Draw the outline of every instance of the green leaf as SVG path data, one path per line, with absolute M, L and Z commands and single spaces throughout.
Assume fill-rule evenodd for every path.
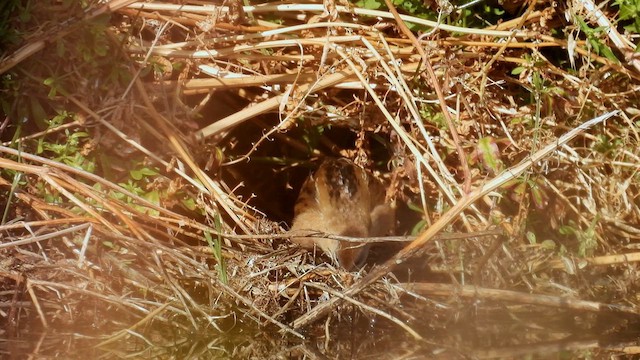
M 638 13 L 636 8 L 633 6 L 629 4 L 623 4 L 621 5 L 620 6 L 619 17 L 621 20 L 625 20 L 634 18 L 638 17 Z
M 423 219 L 416 223 L 412 229 L 411 232 L 412 235 L 415 236 L 421 233 L 424 229 L 427 223 L 426 224 L 426 220 Z
M 44 80 L 44 84 L 50 87 L 50 92 L 49 90 L 48 97 L 50 98 L 54 98 L 57 94 L 57 86 L 58 88 L 57 82 L 55 78 L 48 78 Z
M 548 197 L 547 197 L 545 192 L 541 189 L 537 183 L 533 183 L 535 184 L 532 184 L 530 190 L 532 197 L 533 202 L 536 208 L 539 209 L 543 209 L 547 206 L 548 202 Z
M 203 233 L 212 251 L 217 263 L 216 268 L 219 278 L 222 283 L 227 284 L 228 282 L 228 276 L 226 268 L 226 264 L 222 252 L 222 239 L 220 235 L 218 235 L 216 240 L 213 240 L 211 234 L 208 232 Z M 222 230 L 222 225 L 221 220 L 219 215 L 216 215 L 214 220 L 216 230 L 219 234 Z
M 156 190 L 154 190 L 149 192 L 144 195 L 144 198 L 150 202 L 157 205 L 160 204 L 160 195 L 158 191 Z
M 575 229 L 572 227 L 568 225 L 564 225 L 559 228 L 559 233 L 562 235 L 570 235 L 575 233 Z
M 197 209 L 197 205 L 194 199 L 192 198 L 187 198 L 189 199 L 184 199 L 181 201 L 182 205 L 186 207 L 188 210 L 193 211 Z
M 553 250 L 556 248 L 556 244 L 553 240 L 547 239 L 541 243 L 541 247 L 544 249 L 549 250 Z
M 521 66 L 519 67 L 514 68 L 511 72 L 512 75 L 518 75 L 522 73 L 526 68 Z
M 46 123 L 47 115 L 45 110 L 39 100 L 35 97 L 29 97 L 30 107 L 30 112 L 33 119 L 40 130 L 45 130 L 47 127 Z
M 543 87 L 543 80 L 541 75 L 540 72 L 536 71 L 534 72 L 533 73 L 532 80 L 533 84 L 536 89 L 542 89 Z
M 491 170 L 495 173 L 497 173 L 501 171 L 503 167 L 503 164 L 500 158 L 500 151 L 494 138 L 490 137 L 484 137 L 479 140 L 477 147 L 478 156 L 481 160 L 484 167 Z
M 617 57 L 615 55 L 610 47 L 606 45 L 602 44 L 600 51 L 600 54 L 607 58 L 608 59 L 616 63 L 619 63 L 619 61 Z
M 424 212 L 423 208 L 417 204 L 414 203 L 410 201 L 410 202 L 407 203 L 407 207 L 411 210 L 412 210 L 421 214 L 425 213 Z
M 153 176 L 159 174 L 155 170 L 148 168 L 144 167 L 139 169 L 131 170 L 130 173 L 131 178 L 135 180 L 140 180 L 144 177 L 149 176 Z
M 536 236 L 533 232 L 528 231 L 527 233 L 526 231 L 526 237 L 529 242 L 529 243 L 533 245 L 537 243 Z
M 356 6 L 359 7 L 372 10 L 377 10 L 381 8 L 382 6 L 382 2 L 377 0 L 361 0 L 356 2 Z

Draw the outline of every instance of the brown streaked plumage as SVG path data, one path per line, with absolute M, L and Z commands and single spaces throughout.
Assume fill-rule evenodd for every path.
M 327 160 L 321 164 L 317 171 L 305 181 L 295 205 L 293 225 L 290 232 L 301 235 L 317 232 L 362 238 L 385 235 L 392 229 L 395 222 L 395 214 L 392 207 L 385 203 L 384 188 L 372 175 L 349 160 L 342 158 Z M 319 248 L 346 269 L 350 270 L 363 264 L 367 256 L 369 246 L 364 238 L 362 242 L 342 242 L 326 238 L 292 237 L 292 241 L 308 249 Z

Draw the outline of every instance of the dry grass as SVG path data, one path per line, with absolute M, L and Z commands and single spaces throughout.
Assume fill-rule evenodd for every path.
M 24 84 L 13 95 L 13 107 L 1 129 L 15 129 L 17 108 L 28 105 L 27 94 L 46 94 L 52 87 L 37 58 L 42 53 L 67 87 L 48 97 L 50 110 L 74 112 L 61 126 L 42 131 L 26 128 L 19 142 L 3 135 L 0 196 L 7 204 L 1 228 L 0 314 L 10 350 L 50 354 L 65 342 L 68 354 L 89 351 L 108 356 L 183 357 L 314 357 L 385 351 L 390 358 L 428 351 L 491 356 L 474 348 L 520 344 L 522 340 L 561 340 L 568 332 L 615 333 L 637 324 L 639 309 L 640 170 L 638 90 L 640 73 L 629 39 L 614 31 L 597 39 L 614 50 L 621 63 L 597 54 L 576 23 L 578 16 L 594 26 L 617 21 L 612 8 L 589 12 L 589 0 L 564 8 L 542 0 L 522 9 L 517 17 L 485 29 L 440 24 L 402 15 L 404 20 L 433 29 L 417 37 L 400 28 L 393 13 L 337 5 L 325 12 L 322 4 L 279 4 L 206 6 L 191 0 L 182 5 L 156 2 L 114 1 L 81 15 L 92 22 L 105 12 L 113 13 L 103 35 L 110 53 L 94 57 L 103 70 L 115 66 L 127 81 L 115 81 L 105 72 L 87 80 L 80 60 L 68 63 L 50 50 L 67 38 L 81 37 L 79 20 L 53 27 L 64 15 L 57 3 L 32 9 L 34 17 L 21 46 L 7 52 L 0 69 Z M 346 156 L 373 170 L 389 184 L 388 199 L 422 210 L 401 212 L 399 230 L 408 232 L 421 219 L 425 225 L 398 254 L 381 256 L 358 273 L 347 273 L 288 243 L 285 220 L 292 195 L 306 165 L 325 156 Z M 38 139 L 53 143 L 80 129 L 90 134 L 77 151 L 96 161 L 92 171 L 71 166 L 51 151 L 38 151 Z M 486 339 L 466 342 L 455 335 L 471 318 Z M 142 188 L 131 178 L 130 164 L 155 170 Z M 575 328 L 549 320 L 569 314 L 583 318 Z M 14 341 L 20 339 L 36 340 L 36 347 Z M 438 235 L 444 233 L 465 233 L 467 237 Z M 47 36 L 35 31 L 48 26 Z M 495 319 L 495 328 L 482 322 Z

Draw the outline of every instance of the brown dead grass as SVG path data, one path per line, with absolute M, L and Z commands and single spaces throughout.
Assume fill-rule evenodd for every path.
M 49 355 L 62 341 L 72 349 L 119 356 L 135 353 L 146 356 L 312 357 L 361 350 L 379 354 L 381 343 L 389 357 L 424 351 L 473 352 L 475 346 L 505 346 L 520 343 L 525 333 L 504 339 L 496 335 L 514 324 L 479 329 L 494 341 L 467 343 L 449 333 L 465 322 L 531 316 L 526 323 L 573 314 L 584 318 L 580 332 L 620 331 L 636 321 L 639 311 L 640 153 L 638 145 L 638 69 L 622 34 L 600 38 L 617 52 L 622 64 L 597 55 L 565 15 L 582 16 L 596 26 L 583 7 L 559 8 L 544 0 L 522 12 L 522 16 L 487 29 L 440 26 L 412 40 L 396 29 L 394 15 L 338 6 L 324 15 L 320 4 L 260 5 L 240 11 L 237 5 L 206 7 L 196 0 L 186 5 L 113 1 L 107 36 L 112 57 L 131 77 L 118 88 L 91 88 L 81 71 L 69 71 L 76 91 L 53 96 L 51 108 L 76 112 L 76 120 L 50 132 L 25 134 L 22 153 L 12 143 L 1 147 L 2 195 L 11 209 L 2 227 L 1 314 L 7 340 L 34 339 L 44 332 L 36 348 L 9 341 L 14 349 Z M 388 199 L 421 208 L 426 226 L 398 255 L 387 254 L 357 273 L 348 273 L 292 246 L 286 239 L 286 225 L 267 219 L 265 212 L 282 221 L 292 201 L 272 196 L 297 183 L 308 171 L 302 166 L 325 156 L 346 156 L 374 170 L 389 183 Z M 64 27 L 24 40 L 23 47 L 8 52 L 0 68 L 25 82 L 14 104 L 20 104 L 28 90 L 47 93 L 41 70 L 25 76 L 43 52 L 49 61 L 65 62 L 48 50 L 56 40 L 77 36 L 76 27 Z M 37 154 L 34 139 L 59 136 L 68 128 L 87 129 L 93 136 L 82 151 L 108 156 L 95 175 Z M 118 168 L 134 157 L 160 170 L 145 190 L 163 194 L 154 202 L 121 186 L 129 170 Z M 554 322 L 544 322 L 534 337 L 554 341 L 573 331 Z M 603 330 L 600 318 L 604 312 L 622 314 L 626 322 Z M 577 39 L 559 37 L 549 29 L 563 26 Z M 432 237 L 444 231 L 467 233 L 467 238 Z M 207 243 L 205 233 L 222 243 L 220 255 Z M 418 217 L 406 215 L 399 228 L 409 230 Z M 308 141 L 320 125 L 331 135 Z M 265 163 L 275 176 L 259 180 Z M 604 18 L 615 24 L 615 13 L 607 7 Z M 181 205 L 189 199 L 197 201 L 197 211 Z M 301 342 L 302 338 L 321 338 L 320 344 Z M 40 26 L 52 24 L 41 13 Z M 422 339 L 418 344 L 395 340 Z M 23 182 L 11 185 L 19 173 Z

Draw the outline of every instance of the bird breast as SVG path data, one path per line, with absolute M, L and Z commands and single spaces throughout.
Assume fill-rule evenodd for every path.
M 386 235 L 395 222 L 391 207 L 385 204 L 383 187 L 371 174 L 347 159 L 331 159 L 323 162 L 314 174 L 309 177 L 304 183 L 294 208 L 294 219 L 291 230 L 292 234 L 307 235 L 320 232 L 329 234 L 363 238 L 362 242 L 346 242 L 320 237 L 292 237 L 293 242 L 310 249 L 318 247 L 347 270 L 360 266 L 366 259 L 369 246 L 366 242 L 366 237 Z

